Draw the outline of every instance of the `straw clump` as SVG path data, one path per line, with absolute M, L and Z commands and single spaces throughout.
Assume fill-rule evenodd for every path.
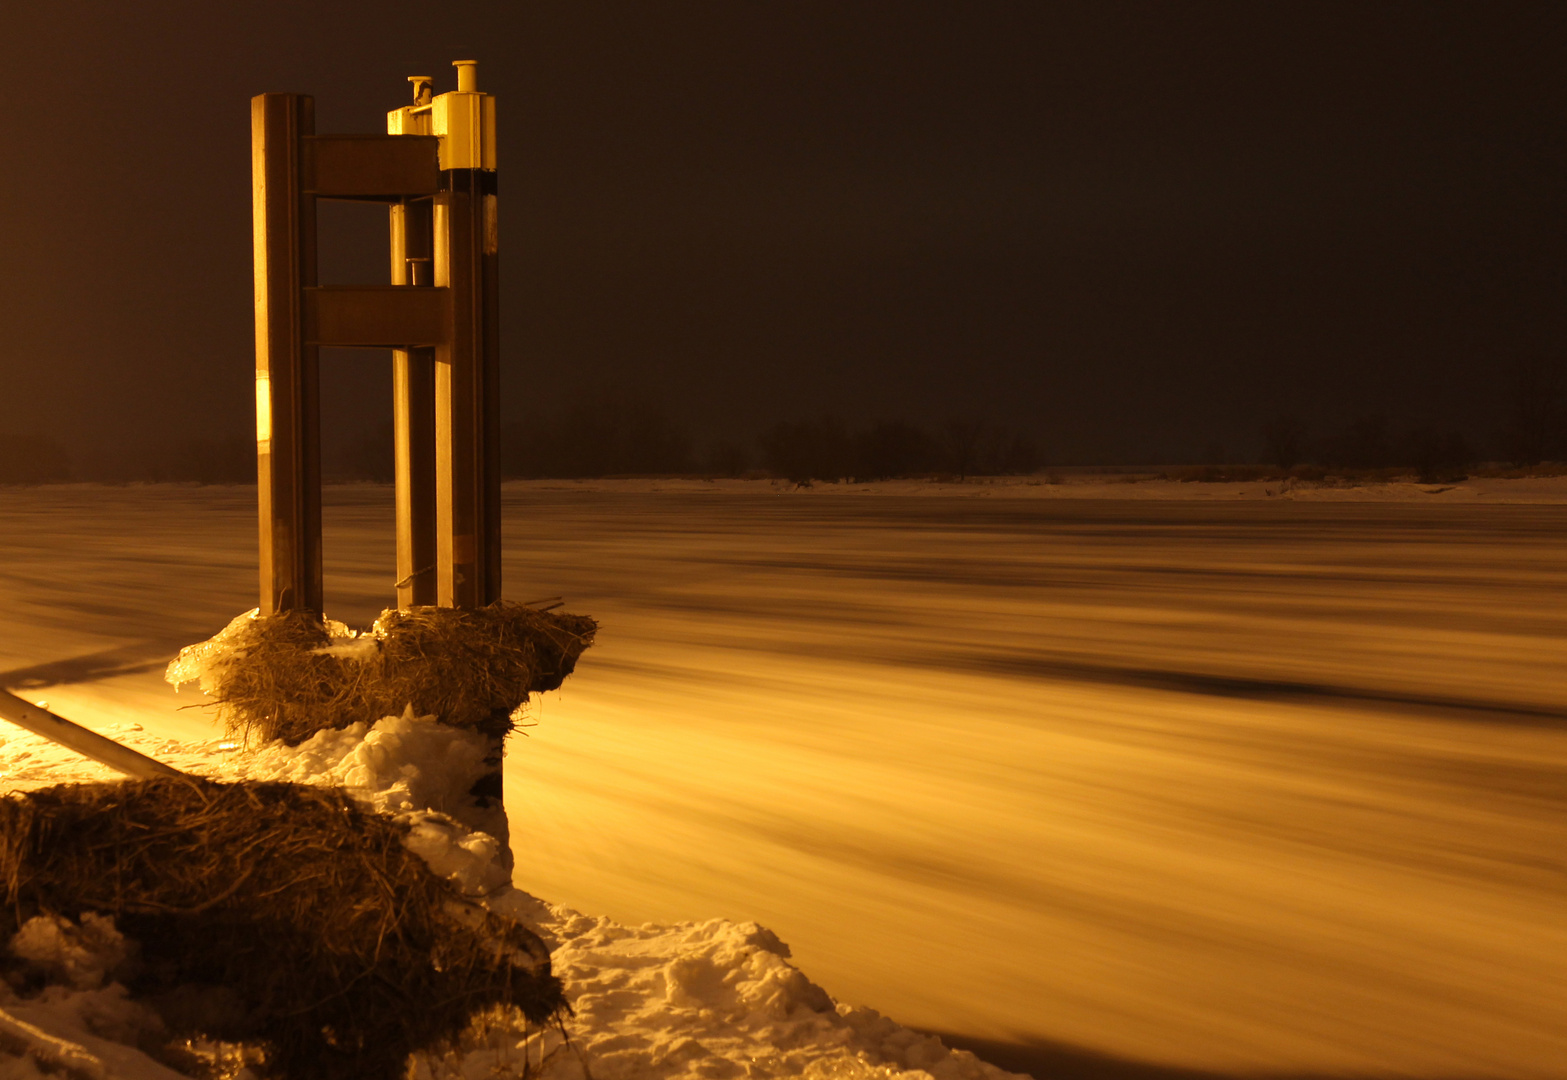
M 278 739 L 295 746 L 320 730 L 376 721 L 412 709 L 415 715 L 431 715 L 446 724 L 503 736 L 511 729 L 510 714 L 534 693 L 557 689 L 592 641 L 598 625 L 590 618 L 501 602 L 477 609 L 421 607 L 406 611 L 389 610 L 363 635 L 309 612 L 240 616 L 212 640 L 185 648 L 171 664 L 166 678 L 176 685 L 195 680 L 215 700 L 229 731 L 265 741 Z
M 134 994 L 157 1009 L 172 1036 L 260 1044 L 265 1074 L 302 1080 L 332 1077 L 401 1077 L 409 1053 L 449 1046 L 478 1016 L 513 1009 L 539 1024 L 566 1009 L 559 981 L 550 973 L 546 949 L 533 932 L 456 898 L 403 843 L 408 826 L 366 811 L 339 790 L 278 783 L 222 783 L 188 779 L 62 786 L 0 798 L 0 884 L 5 890 L 0 929 L 6 941 L 37 914 L 87 920 L 86 912 L 112 917 L 121 932 L 140 944 L 140 961 L 118 974 Z

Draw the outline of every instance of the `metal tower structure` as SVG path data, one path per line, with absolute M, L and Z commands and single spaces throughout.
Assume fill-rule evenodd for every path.
M 396 474 L 398 606 L 480 607 L 500 598 L 497 298 L 498 218 L 494 97 L 477 90 L 477 63 L 457 60 L 458 90 L 433 96 L 429 76 L 412 77 L 414 103 L 388 113 L 387 134 L 316 135 L 311 95 L 260 94 L 251 101 L 252 133 L 261 612 L 322 611 L 319 361 L 323 345 L 392 348 Z M 388 285 L 321 286 L 317 281 L 316 206 L 322 199 L 383 202 L 390 206 L 391 265 Z

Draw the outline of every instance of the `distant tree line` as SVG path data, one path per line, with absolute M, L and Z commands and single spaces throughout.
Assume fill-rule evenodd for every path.
M 504 425 L 500 438 L 501 473 L 508 478 L 576 478 L 630 475 L 776 476 L 800 483 L 937 475 L 962 480 L 972 475 L 1030 474 L 1045 464 L 1034 440 L 1002 426 L 973 417 L 931 426 L 891 418 L 854 426 L 830 416 L 777 422 L 749 440 L 719 439 L 701 442 L 646 395 L 609 391 L 580 398 L 558 410 Z M 1328 430 L 1313 430 L 1297 411 L 1277 410 L 1260 426 L 1262 461 L 1281 470 L 1413 470 L 1423 479 L 1438 481 L 1457 477 L 1483 459 L 1525 468 L 1567 461 L 1567 389 L 1562 368 L 1538 364 L 1518 366 L 1505 383 L 1504 409 L 1483 448 L 1455 428 L 1398 422 L 1386 412 L 1369 412 Z M 164 438 L 93 457 L 74 454 L 57 439 L 41 432 L 0 431 L 0 484 L 40 484 L 75 480 L 255 483 L 255 447 L 247 431 L 224 437 Z M 357 439 L 327 448 L 325 479 L 389 482 L 393 477 L 390 421 Z
M 1412 469 L 1425 481 L 1454 479 L 1479 459 L 1469 440 L 1458 430 L 1427 426 L 1395 427 L 1384 412 L 1364 414 L 1332 432 L 1313 435 L 1296 413 L 1278 413 L 1262 426 L 1266 462 L 1286 472 L 1307 464 L 1347 471 L 1373 471 L 1391 469 Z
M 1285 410 L 1274 413 L 1260 428 L 1267 463 L 1286 471 L 1307 465 L 1346 470 L 1412 469 L 1426 480 L 1452 479 L 1485 458 L 1523 468 L 1567 460 L 1567 392 L 1559 368 L 1525 364 L 1512 371 L 1504 410 L 1486 456 L 1464 433 L 1450 427 L 1396 424 L 1385 411 L 1365 413 L 1330 431 L 1312 432 L 1298 412 Z
M 1035 442 L 1006 428 L 976 420 L 954 420 L 933 431 L 905 420 L 882 420 L 859 429 L 849 429 L 832 417 L 815 420 L 781 422 L 764 431 L 757 441 L 758 461 L 765 471 L 798 483 L 847 479 L 864 481 L 936 474 L 962 480 L 972 475 L 1028 474 L 1043 464 Z
M 605 393 L 577 400 L 558 412 L 503 425 L 500 442 L 501 469 L 506 478 L 577 478 L 643 475 L 778 476 L 797 482 L 882 479 L 922 475 L 968 476 L 1034 472 L 1042 463 L 1036 445 L 1029 439 L 980 420 L 955 420 L 934 430 L 906 421 L 888 419 L 854 429 L 831 417 L 775 423 L 750 442 L 719 438 L 702 444 L 650 399 L 622 393 Z M 327 458 L 326 475 L 388 482 L 392 479 L 391 431 L 390 424 Z
M 1561 368 L 1525 364 L 1514 371 L 1512 382 L 1512 392 L 1503 431 L 1501 448 L 1506 459 L 1519 465 L 1532 466 L 1547 460 L 1560 460 L 1567 456 L 1567 410 Z
M 503 475 L 509 478 L 577 478 L 640 474 L 679 474 L 697 471 L 699 466 L 689 434 L 650 399 L 626 393 L 606 392 L 575 400 L 558 412 L 504 425 L 501 435 L 500 457 Z
M 546 420 L 508 425 L 503 434 L 502 459 L 504 475 L 521 478 L 672 474 L 700 474 L 731 477 L 771 475 L 797 482 L 885 479 L 895 477 L 942 474 L 961 479 L 969 475 L 1032 472 L 1042 463 L 1034 442 L 998 427 L 973 421 L 953 422 L 935 431 L 907 421 L 887 420 L 852 429 L 833 417 L 775 423 L 750 443 L 720 438 L 700 448 L 691 435 L 649 402 L 617 398 L 578 405 Z

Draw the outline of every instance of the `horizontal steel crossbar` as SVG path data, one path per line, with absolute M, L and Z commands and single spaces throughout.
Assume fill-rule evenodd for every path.
M 322 346 L 407 348 L 439 345 L 447 339 L 451 308 L 451 291 L 445 287 L 391 286 L 317 286 L 304 288 L 304 340 L 309 344 Z
M 301 138 L 301 191 L 319 198 L 390 202 L 400 199 L 433 195 L 439 186 L 438 139 L 430 135 L 306 135 Z

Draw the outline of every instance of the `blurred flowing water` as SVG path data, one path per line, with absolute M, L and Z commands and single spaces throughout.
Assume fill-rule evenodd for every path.
M 558 594 L 602 623 L 601 639 L 560 693 L 544 696 L 510 750 L 507 792 L 520 885 L 542 896 L 624 921 L 755 918 L 792 944 L 798 964 L 835 996 L 956 1037 L 1041 1076 L 1402 1075 L 1440 1079 L 1567 1076 L 1567 506 L 1053 501 L 855 496 L 615 494 L 533 486 L 506 491 L 506 595 L 519 601 Z M 237 488 L 0 490 L 3 679 L 88 722 L 134 713 L 182 738 L 211 736 L 204 717 L 156 681 L 169 654 L 254 604 L 254 492 Z M 331 615 L 366 623 L 391 594 L 393 532 L 388 489 L 330 488 L 326 537 Z

